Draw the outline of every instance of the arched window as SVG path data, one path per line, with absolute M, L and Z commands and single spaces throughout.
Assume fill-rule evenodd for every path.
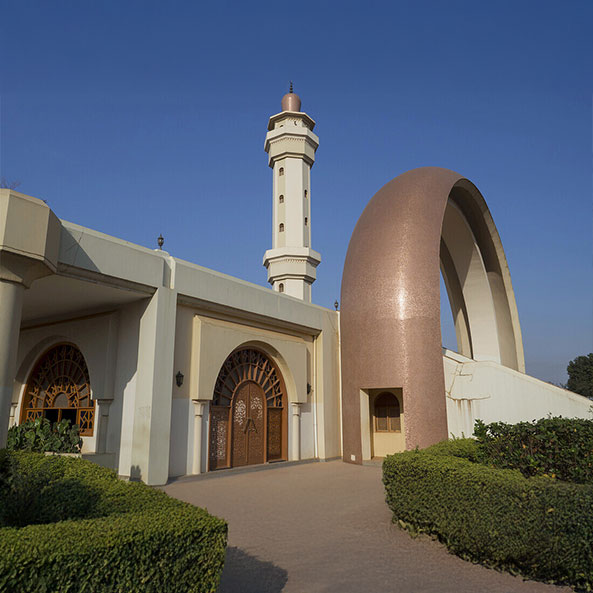
M 284 203 L 284 197 L 285 196 L 281 195 L 279 197 L 279 203 Z
M 285 168 L 281 167 L 279 169 L 279 176 L 283 176 L 284 174 L 284 169 Z
M 385 392 L 378 395 L 375 400 L 374 410 L 375 432 L 401 432 L 400 406 L 398 398 L 393 393 Z
M 284 232 L 284 224 L 282 223 L 280 223 L 279 228 L 279 232 Z
M 67 418 L 74 424 L 79 424 L 81 436 L 89 436 L 93 434 L 95 405 L 92 399 L 88 369 L 83 356 L 79 349 L 72 344 L 63 343 L 53 347 L 40 358 L 29 377 L 24 393 L 21 414 L 21 422 L 32 420 L 43 416 L 54 423 Z
M 280 293 L 284 293 L 284 285 L 285 284 L 281 283 L 279 285 L 279 291 Z

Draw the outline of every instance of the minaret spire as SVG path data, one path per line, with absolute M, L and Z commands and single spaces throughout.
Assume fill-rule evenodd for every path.
M 268 280 L 275 290 L 311 303 L 311 286 L 316 278 L 316 268 L 321 260 L 321 255 L 311 248 L 311 191 L 310 174 L 319 140 L 313 132 L 315 122 L 305 113 L 301 111 L 301 99 L 293 91 L 293 84 L 290 80 L 289 92 L 282 99 L 282 111 L 270 118 L 265 143 L 265 149 L 269 156 L 269 165 L 273 170 L 273 247 L 265 252 L 263 264 L 268 269 Z

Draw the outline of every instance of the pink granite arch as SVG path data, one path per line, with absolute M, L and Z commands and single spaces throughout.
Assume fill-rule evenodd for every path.
M 344 461 L 359 463 L 363 460 L 364 394 L 376 389 L 402 388 L 406 448 L 425 447 L 448 437 L 440 320 L 440 268 L 444 275 L 456 324 L 458 340 L 462 353 L 477 360 L 490 360 L 524 372 L 523 347 L 516 304 L 507 263 L 501 241 L 484 198 L 473 184 L 458 173 L 442 168 L 426 167 L 409 171 L 395 178 L 378 191 L 365 208 L 352 234 L 344 267 L 341 294 L 342 395 Z

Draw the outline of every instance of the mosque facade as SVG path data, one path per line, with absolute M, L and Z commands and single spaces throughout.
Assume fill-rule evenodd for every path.
M 369 201 L 352 234 L 344 269 L 340 312 L 311 304 L 311 289 L 322 256 L 311 247 L 311 171 L 319 143 L 313 119 L 301 110 L 301 100 L 292 90 L 282 100 L 282 111 L 270 118 L 264 147 L 272 170 L 273 243 L 263 258 L 271 290 L 170 256 L 166 251 L 148 249 L 57 218 L 44 201 L 7 189 L 0 190 L 0 447 L 12 425 L 42 417 L 55 421 L 66 418 L 80 425 L 84 456 L 116 470 L 120 475 L 157 485 L 176 477 L 256 464 L 341 458 L 346 462 L 363 463 L 396 451 L 426 446 L 450 436 L 471 435 L 475 419 L 516 422 L 553 414 L 589 418 L 590 400 L 526 375 L 519 318 L 503 246 L 483 196 L 468 178 L 436 166 L 409 171 L 389 182 Z M 439 275 L 443 273 L 456 327 L 458 353 L 441 348 Z

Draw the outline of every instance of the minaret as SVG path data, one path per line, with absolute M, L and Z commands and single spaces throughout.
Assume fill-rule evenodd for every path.
M 321 260 L 320 254 L 311 249 L 311 197 L 310 174 L 319 140 L 312 130 L 316 124 L 307 114 L 301 111 L 301 99 L 293 92 L 292 83 L 289 92 L 281 99 L 282 111 L 270 118 L 264 147 L 269 156 L 269 165 L 273 170 L 273 248 L 265 252 L 263 264 L 268 269 L 268 280 L 275 290 L 311 303 L 311 286 L 316 278 L 316 268 Z

